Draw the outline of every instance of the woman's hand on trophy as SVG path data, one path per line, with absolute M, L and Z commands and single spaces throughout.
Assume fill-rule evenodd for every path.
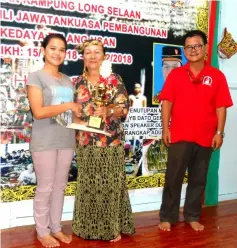
M 94 115 L 97 116 L 103 117 L 106 118 L 107 116 L 108 110 L 106 106 L 96 106 L 95 108 Z
M 123 108 L 121 106 L 117 105 L 114 105 L 112 104 L 108 106 L 108 116 L 113 116 L 117 118 L 121 118 L 123 115 Z
M 82 105 L 78 103 L 72 102 L 70 102 L 69 105 L 69 109 L 72 110 L 72 111 L 76 117 L 80 117 L 82 113 Z

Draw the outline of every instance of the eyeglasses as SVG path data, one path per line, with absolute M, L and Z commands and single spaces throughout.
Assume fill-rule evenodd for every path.
M 184 47 L 185 50 L 189 52 L 194 51 L 192 50 L 196 51 L 201 50 L 201 48 L 205 45 L 203 44 L 198 44 L 191 46 L 189 45 Z

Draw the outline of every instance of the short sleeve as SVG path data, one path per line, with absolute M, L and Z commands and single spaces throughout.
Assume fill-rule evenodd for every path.
M 233 105 L 233 104 L 230 93 L 228 85 L 226 79 L 225 75 L 222 73 L 221 73 L 218 80 L 219 80 L 218 85 L 217 93 L 216 98 L 216 108 L 225 107 L 227 108 Z
M 28 76 L 26 85 L 29 86 L 35 86 L 40 89 L 43 90 L 43 86 L 41 81 L 38 75 L 37 76 L 37 72 L 33 72 L 35 73 L 32 73 Z
M 168 76 L 161 91 L 161 92 L 158 97 L 160 101 L 165 100 L 170 101 L 168 102 L 173 102 L 175 98 L 175 72 L 173 71 L 171 71 Z

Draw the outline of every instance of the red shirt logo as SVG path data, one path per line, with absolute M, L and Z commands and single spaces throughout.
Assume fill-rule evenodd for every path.
M 213 85 L 212 84 L 212 78 L 209 76 L 205 76 L 203 79 L 203 84 L 209 86 Z

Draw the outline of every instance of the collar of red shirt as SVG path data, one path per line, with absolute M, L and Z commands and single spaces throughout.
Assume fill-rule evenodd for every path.
M 205 61 L 205 65 L 204 67 L 197 76 L 194 75 L 190 69 L 190 63 L 186 63 L 188 64 L 184 65 L 184 68 L 187 72 L 190 79 L 193 83 L 201 83 L 203 81 L 204 75 L 205 77 L 209 67 L 209 64 L 208 66 L 206 62 Z

